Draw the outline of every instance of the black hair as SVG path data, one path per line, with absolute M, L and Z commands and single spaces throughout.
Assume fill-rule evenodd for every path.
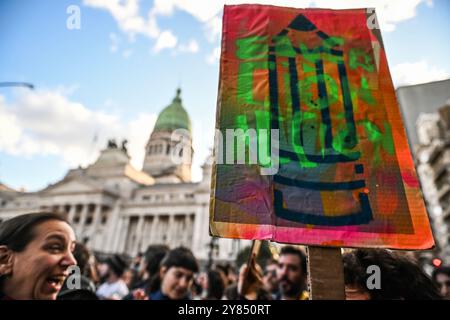
M 56 220 L 64 222 L 70 225 L 64 217 L 56 213 L 44 212 L 37 213 L 32 213 L 21 215 L 5 221 L 0 224 L 0 245 L 4 245 L 14 252 L 22 252 L 35 237 L 34 228 L 40 224 L 52 220 Z
M 210 299 L 221 300 L 222 297 L 224 293 L 225 288 L 225 284 L 221 275 L 219 271 L 215 270 L 209 270 L 207 273 L 208 284 L 207 293 L 206 299 Z
M 425 274 L 417 263 L 411 258 L 403 254 L 384 249 L 358 249 L 347 253 L 343 255 L 344 271 L 344 279 L 346 285 L 355 285 L 369 294 L 372 300 L 419 300 L 442 299 L 437 288 L 429 277 Z M 380 289 L 367 290 L 367 281 L 371 274 L 366 272 L 371 264 L 380 267 L 381 285 Z
M 199 269 L 198 263 L 192 252 L 188 249 L 184 247 L 179 247 L 169 251 L 162 260 L 160 266 L 169 269 L 172 267 L 181 267 L 189 270 L 195 273 L 197 273 Z
M 146 270 L 151 277 L 159 271 L 160 264 L 162 260 L 165 256 L 169 250 L 169 247 L 166 245 L 149 245 L 144 255 L 144 257 L 146 265 Z
M 301 268 L 302 271 L 306 276 L 307 272 L 307 261 L 306 256 L 303 252 L 303 251 L 298 248 L 291 246 L 284 246 L 280 251 L 279 255 L 281 256 L 284 255 L 296 255 L 298 256 L 300 260 Z
M 221 272 L 226 276 L 228 276 L 230 271 L 229 267 L 231 266 L 228 265 L 219 264 L 215 266 L 216 269 Z
M 89 260 L 91 256 L 90 252 L 84 244 L 77 242 L 74 249 L 73 254 L 74 257 L 77 262 L 77 265 L 80 269 L 81 274 L 83 275 L 87 275 L 90 273 L 89 266 Z
M 199 269 L 198 263 L 192 252 L 188 249 L 184 247 L 178 247 L 167 252 L 160 264 L 160 268 L 164 267 L 168 270 L 173 267 L 181 267 L 189 270 L 195 273 L 197 273 Z M 148 290 L 151 293 L 156 291 L 160 289 L 162 279 L 160 277 L 159 272 L 158 272 L 152 276 Z
M 106 262 L 110 269 L 117 277 L 121 277 L 128 267 L 128 263 L 121 256 L 117 254 L 115 254 L 108 258 Z

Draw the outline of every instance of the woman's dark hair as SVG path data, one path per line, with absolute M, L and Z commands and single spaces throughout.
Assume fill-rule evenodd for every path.
M 121 277 L 123 274 L 128 268 L 128 264 L 126 260 L 119 255 L 118 254 L 114 254 L 106 260 L 106 262 L 110 269 L 117 277 Z
M 144 257 L 146 265 L 146 270 L 151 277 L 159 271 L 159 267 L 162 260 L 165 256 L 169 250 L 169 247 L 166 245 L 149 245 L 144 255 Z
M 213 299 L 220 300 L 223 296 L 225 288 L 225 284 L 221 275 L 219 271 L 214 270 L 210 270 L 207 272 L 207 276 L 208 286 L 206 299 Z
M 181 267 L 189 270 L 195 273 L 197 273 L 199 269 L 197 260 L 189 249 L 183 247 L 179 247 L 169 251 L 162 260 L 160 264 L 160 268 L 164 266 L 168 270 L 173 267 Z M 152 277 L 148 291 L 151 293 L 156 291 L 160 289 L 161 281 L 159 274 L 159 272 L 152 276 Z
M 22 252 L 26 247 L 34 238 L 36 236 L 34 232 L 35 227 L 42 223 L 52 220 L 56 220 L 65 222 L 69 224 L 65 218 L 58 214 L 47 212 L 41 212 L 37 213 L 31 213 L 18 216 L 5 221 L 0 224 L 0 245 L 4 245 L 14 252 Z
M 369 294 L 372 300 L 394 300 L 398 299 L 411 300 L 426 300 L 441 299 L 438 289 L 415 261 L 404 254 L 384 249 L 358 249 L 347 253 L 343 255 L 344 271 L 344 279 L 346 285 L 355 285 Z M 367 280 L 372 274 L 367 272 L 369 266 L 374 265 L 380 267 L 381 284 L 381 288 L 369 290 L 367 287 Z
M 189 270 L 195 273 L 199 271 L 198 263 L 192 252 L 188 249 L 183 247 L 179 247 L 169 251 L 165 256 L 161 262 L 160 267 L 166 267 L 168 270 L 172 267 L 181 267 Z
M 89 260 L 91 256 L 90 252 L 84 244 L 77 242 L 74 249 L 73 254 L 74 257 L 77 262 L 77 265 L 80 269 L 81 274 L 86 276 L 90 276 L 90 271 Z

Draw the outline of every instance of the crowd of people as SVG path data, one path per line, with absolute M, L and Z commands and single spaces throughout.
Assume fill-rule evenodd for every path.
M 244 264 L 238 269 L 229 264 L 212 265 L 208 268 L 201 268 L 193 253 L 187 248 L 180 247 L 171 249 L 164 245 L 152 245 L 142 254 L 130 261 L 119 255 L 104 257 L 95 257 L 83 244 L 77 243 L 73 229 L 65 219 L 55 213 L 34 213 L 15 217 L 0 224 L 0 300 L 42 299 L 53 300 L 181 300 L 185 299 L 206 300 L 305 300 L 309 298 L 308 291 L 307 259 L 304 252 L 296 246 L 283 246 L 277 256 L 269 259 L 261 267 L 253 259 L 249 266 Z M 343 254 L 345 289 L 347 299 L 399 300 L 450 299 L 450 267 L 438 267 L 431 277 L 424 273 L 414 259 L 403 253 L 382 249 L 354 249 Z M 379 267 L 381 288 L 370 289 L 367 285 L 370 275 L 366 268 L 374 265 Z

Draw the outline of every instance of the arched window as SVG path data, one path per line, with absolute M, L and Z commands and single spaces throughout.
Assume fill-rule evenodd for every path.
M 182 157 L 183 155 L 183 148 L 182 148 L 179 153 L 179 157 Z
M 166 149 L 166 155 L 169 155 L 170 153 L 170 148 L 171 150 L 170 145 L 171 144 L 167 144 Z

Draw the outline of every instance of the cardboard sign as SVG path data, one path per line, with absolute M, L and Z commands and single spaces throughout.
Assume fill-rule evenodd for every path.
M 379 247 L 403 249 L 430 249 L 434 243 L 389 72 L 380 32 L 377 28 L 374 11 L 370 9 L 333 10 L 323 9 L 299 9 L 257 5 L 224 6 L 219 92 L 217 110 L 215 163 L 212 180 L 210 231 L 213 236 L 247 239 L 270 239 L 278 242 L 325 246 L 356 247 Z

